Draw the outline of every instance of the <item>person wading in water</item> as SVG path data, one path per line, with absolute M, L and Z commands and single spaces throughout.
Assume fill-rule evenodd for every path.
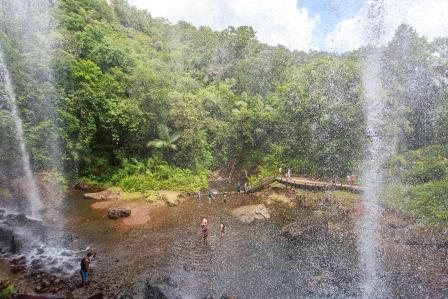
M 201 228 L 202 228 L 206 226 L 208 226 L 208 220 L 205 218 L 204 217 L 201 223 Z
M 220 225 L 220 238 L 222 239 L 224 235 L 225 231 L 225 225 L 226 224 L 222 223 Z
M 82 258 L 80 266 L 80 272 L 82 280 L 82 285 L 83 287 L 87 287 L 89 283 L 89 273 L 90 259 L 93 254 L 90 251 L 87 255 Z
M 207 244 L 208 230 L 208 225 L 201 225 L 202 227 L 202 238 L 205 244 L 206 242 Z

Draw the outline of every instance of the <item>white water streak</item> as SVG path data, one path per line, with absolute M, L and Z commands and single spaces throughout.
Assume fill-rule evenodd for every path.
M 22 169 L 27 181 L 26 195 L 29 205 L 31 216 L 36 218 L 40 218 L 40 211 L 42 208 L 42 203 L 40 199 L 38 190 L 34 176 L 31 169 L 29 155 L 26 149 L 24 138 L 23 124 L 18 111 L 15 94 L 13 89 L 9 72 L 5 62 L 2 48 L 0 48 L 0 79 L 4 86 L 8 103 L 10 107 L 11 113 L 14 119 L 16 130 L 16 137 L 19 142 L 20 155 L 22 160 Z
M 384 39 L 383 0 L 370 0 L 369 5 L 367 24 L 364 30 L 364 36 L 366 43 L 371 45 L 366 51 L 366 56 L 364 61 L 362 77 L 365 94 L 365 113 L 367 128 L 367 136 L 371 137 L 362 175 L 363 183 L 366 187 L 363 203 L 363 213 L 358 228 L 359 243 L 358 248 L 360 255 L 360 268 L 362 272 L 361 290 L 363 298 L 381 298 L 385 296 L 384 284 L 381 280 L 381 265 L 379 261 L 380 227 L 379 221 L 382 213 L 379 197 L 383 188 L 383 168 L 385 163 L 393 153 L 394 141 L 390 135 L 386 133 L 384 124 L 385 118 L 386 101 L 382 86 L 381 73 L 383 66 L 383 56 L 382 49 L 378 47 Z

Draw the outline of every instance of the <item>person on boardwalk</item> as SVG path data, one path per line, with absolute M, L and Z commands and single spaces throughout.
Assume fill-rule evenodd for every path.
M 291 171 L 288 167 L 287 176 L 289 179 L 291 176 Z
M 80 265 L 80 272 L 82 280 L 82 285 L 83 287 L 87 287 L 89 283 L 89 273 L 90 259 L 92 255 L 92 253 L 88 251 L 87 255 L 82 258 Z
M 241 189 L 241 186 L 239 180 L 236 185 L 236 192 L 239 193 L 240 193 Z
M 248 191 L 248 184 L 246 181 L 244 184 L 244 192 L 247 193 Z

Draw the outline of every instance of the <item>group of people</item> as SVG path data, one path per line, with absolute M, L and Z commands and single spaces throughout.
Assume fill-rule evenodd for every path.
M 249 182 L 245 182 L 243 186 L 243 190 L 241 190 L 241 186 L 240 181 L 237 181 L 235 188 L 235 190 L 238 194 L 239 193 L 242 191 L 245 193 L 247 193 L 249 191 L 250 187 L 248 183 Z
M 213 198 L 214 200 L 214 195 L 212 191 L 210 189 L 207 193 L 207 197 L 209 201 L 210 203 Z M 197 202 L 199 202 L 201 198 L 201 194 L 200 191 L 196 191 L 194 196 Z
M 347 175 L 347 180 L 348 184 L 352 186 L 356 181 L 357 179 L 357 175 L 354 173 Z
M 201 223 L 201 232 L 204 244 L 205 242 L 206 244 L 209 233 L 208 224 L 208 220 L 205 218 L 204 217 Z M 220 225 L 220 237 L 221 239 L 224 235 L 225 231 L 225 225 L 226 224 L 222 223 Z
M 289 167 L 286 173 L 286 177 L 290 178 L 291 176 L 291 170 Z M 280 167 L 279 170 L 279 175 L 282 175 L 282 167 Z

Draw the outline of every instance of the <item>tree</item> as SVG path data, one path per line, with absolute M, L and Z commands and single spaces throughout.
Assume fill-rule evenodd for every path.
M 157 155 L 161 154 L 162 156 L 166 158 L 165 154 L 171 151 L 176 151 L 177 149 L 177 145 L 175 144 L 181 136 L 178 132 L 176 132 L 172 134 L 170 134 L 169 129 L 166 125 L 160 125 L 158 128 L 158 134 L 159 138 L 148 142 L 146 146 L 154 150 L 156 154 Z

